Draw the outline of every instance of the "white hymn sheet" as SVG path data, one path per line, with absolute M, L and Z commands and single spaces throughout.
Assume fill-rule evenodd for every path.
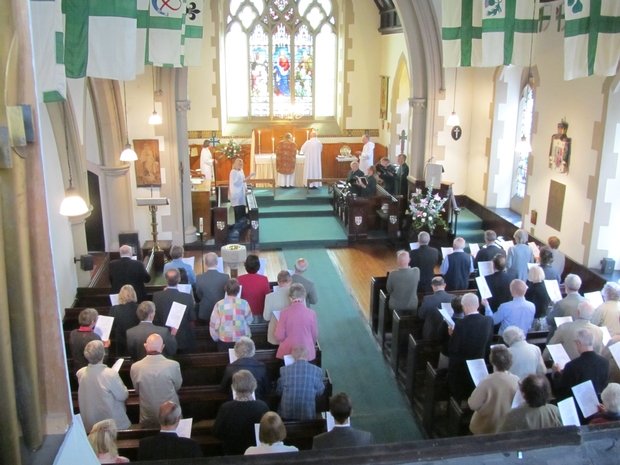
M 442 257 L 444 258 L 453 253 L 453 248 L 451 247 L 441 247 Z
M 486 280 L 484 276 L 479 276 L 475 278 L 476 282 L 481 298 L 482 299 L 487 299 L 492 297 L 492 294 L 489 288 Z
M 620 342 L 617 342 L 608 347 L 617 365 L 620 367 Z
M 195 257 L 193 256 L 189 256 L 191 257 L 183 257 L 182 260 L 185 264 L 189 265 L 192 269 L 194 269 L 195 263 Z
M 287 366 L 292 365 L 295 361 L 294 357 L 292 355 L 288 354 L 286 355 L 284 355 L 283 359 L 286 367 Z
M 506 251 L 510 248 L 514 246 L 514 244 L 513 240 L 507 240 L 509 241 L 504 241 L 502 245 L 503 247 Z
M 327 430 L 328 432 L 332 430 L 333 429 L 335 424 L 335 420 L 333 416 L 330 411 L 324 411 L 326 412 L 322 412 L 322 418 L 326 420 L 326 424 Z
M 224 263 L 222 257 L 218 257 L 217 267 L 217 271 L 224 273 Z
M 267 260 L 266 258 L 260 257 L 259 256 L 260 267 L 258 271 L 258 274 L 265 276 L 266 276 Z
M 255 440 L 256 446 L 259 446 L 260 444 L 259 434 L 260 432 L 260 423 L 255 423 L 254 426 Z
M 474 259 L 480 250 L 480 248 L 478 244 L 476 243 L 470 243 L 469 246 L 470 252 L 473 258 L 474 256 Z
M 179 437 L 187 438 L 191 438 L 191 435 L 193 419 L 191 418 L 184 418 L 186 419 L 181 419 L 177 427 L 176 432 Z
M 539 266 L 538 263 L 527 263 L 528 271 L 530 270 L 534 267 Z
M 605 326 L 601 326 L 603 327 L 600 327 L 602 334 L 602 344 L 603 346 L 607 346 L 607 343 L 611 340 L 611 336 L 607 327 Z
M 569 362 L 570 358 L 566 352 L 562 344 L 549 344 L 546 346 L 554 362 L 562 369 L 564 368 L 565 364 Z
M 234 348 L 229 348 L 228 351 L 229 358 L 229 362 L 232 363 L 236 361 L 237 359 L 236 352 L 235 354 Z
M 535 242 L 529 242 L 528 245 L 532 251 L 533 254 L 536 259 L 538 259 L 540 255 L 540 251 L 538 246 L 537 246 Z
M 112 306 L 119 305 L 119 294 L 111 294 L 109 295 L 110 301 Z
M 562 299 L 562 297 L 558 282 L 558 281 L 554 279 L 552 280 L 544 280 L 544 284 L 548 294 L 553 303 L 557 302 Z
M 563 324 L 568 323 L 573 321 L 572 316 L 566 316 L 562 317 L 555 317 L 554 320 L 557 328 Z
M 588 300 L 590 301 L 594 308 L 597 308 L 604 303 L 601 291 L 593 291 L 595 292 L 584 293 L 584 297 Z
M 571 389 L 584 418 L 587 418 L 597 413 L 599 402 L 591 380 L 589 380 L 572 387 Z
M 441 308 L 443 308 L 447 313 L 451 318 L 454 314 L 454 310 L 452 307 L 451 303 L 447 303 L 443 302 L 441 304 Z
M 446 310 L 442 308 L 438 308 L 438 310 L 448 325 L 448 326 L 453 327 L 456 325 L 451 317 L 451 316 Z
M 477 385 L 489 375 L 487 367 L 484 359 L 476 359 L 472 360 L 468 360 L 466 361 L 469 372 L 472 379 L 476 387 Z
M 494 270 L 492 261 L 479 261 L 478 264 L 479 275 L 483 277 L 489 275 L 493 274 Z
M 281 310 L 274 310 L 273 312 L 272 310 L 272 315 L 277 319 L 275 320 L 280 320 Z
M 168 317 L 166 321 L 165 326 L 178 329 L 180 325 L 187 306 L 177 302 L 173 302 Z
M 563 426 L 580 426 L 580 422 L 573 397 L 569 397 L 559 402 L 558 402 L 557 406 L 559 410 L 562 421 Z
M 137 260 L 138 259 L 136 255 L 134 255 L 130 258 L 133 260 Z
M 178 283 L 177 288 L 180 292 L 188 294 L 192 294 L 192 288 L 191 284 L 179 284 Z
M 525 404 L 525 400 L 519 388 L 517 390 L 514 397 L 512 402 L 511 409 L 513 409 Z
M 411 242 L 410 244 L 409 242 L 410 250 L 415 250 L 419 249 L 420 245 L 419 242 Z
M 120 358 L 112 365 L 111 369 L 112 369 L 118 373 L 124 361 L 124 358 Z
M 100 336 L 103 341 L 109 340 L 112 327 L 114 321 L 114 317 L 99 315 L 97 318 L 96 324 L 94 330 L 94 332 Z

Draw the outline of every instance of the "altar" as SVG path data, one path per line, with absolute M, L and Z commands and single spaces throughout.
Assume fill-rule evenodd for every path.
M 257 180 L 266 179 L 275 179 L 277 180 L 275 166 L 275 154 L 271 153 L 266 154 L 255 154 L 254 157 L 256 178 Z M 305 156 L 297 154 L 296 158 L 294 182 L 295 187 L 304 187 L 303 174 L 305 162 Z M 267 184 L 263 184 L 256 182 L 257 187 L 268 187 Z

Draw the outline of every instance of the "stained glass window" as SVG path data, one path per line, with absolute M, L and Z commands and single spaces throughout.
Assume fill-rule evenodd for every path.
M 515 170 L 513 195 L 521 198 L 525 197 L 528 167 L 528 161 L 531 150 L 531 133 L 533 113 L 534 97 L 534 93 L 531 86 L 527 83 L 522 92 L 519 104 L 519 114 L 517 128 L 517 147 L 519 149 L 515 151 Z
M 337 47 L 336 24 L 331 0 L 228 0 L 226 14 L 225 57 L 227 115 L 234 118 L 262 118 L 273 117 L 277 119 L 327 117 L 335 116 L 336 106 L 336 71 Z

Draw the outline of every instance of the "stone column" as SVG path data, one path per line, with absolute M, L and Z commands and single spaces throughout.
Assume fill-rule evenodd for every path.
M 132 205 L 130 203 L 135 201 L 132 196 L 129 180 L 129 174 L 130 164 L 124 164 L 115 166 L 100 166 L 103 173 L 103 183 L 106 195 L 106 202 L 105 204 L 107 221 L 104 229 L 105 239 L 108 250 L 117 251 L 119 247 L 118 238 L 119 233 L 129 232 L 133 232 L 135 228 Z M 140 238 L 144 241 L 146 238 Z
M 409 156 L 410 175 L 422 180 L 426 155 L 425 151 L 426 143 L 426 138 L 429 137 L 426 133 L 426 122 L 427 118 L 426 103 L 426 98 L 409 98 L 410 112 L 410 121 Z

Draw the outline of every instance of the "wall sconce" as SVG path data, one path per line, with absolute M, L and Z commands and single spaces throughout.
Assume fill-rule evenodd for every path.
M 136 153 L 129 142 L 128 137 L 128 128 L 127 109 L 126 90 L 125 86 L 125 82 L 123 82 L 124 113 L 126 129 L 126 144 L 123 151 L 122 151 L 120 156 L 120 160 L 124 162 L 129 162 L 136 161 L 138 158 Z
M 94 269 L 94 259 L 92 255 L 86 254 L 85 255 L 81 255 L 79 259 L 74 257 L 74 263 L 80 262 L 80 266 L 81 270 L 86 271 L 90 271 Z
M 66 115 L 66 101 L 63 105 L 64 130 L 66 155 L 68 165 L 69 177 L 69 186 L 65 193 L 65 197 L 61 203 L 59 213 L 64 216 L 71 217 L 85 215 L 89 210 L 88 206 L 77 190 L 72 186 L 72 175 L 69 150 L 68 141 L 68 134 L 67 127 L 68 123 Z

